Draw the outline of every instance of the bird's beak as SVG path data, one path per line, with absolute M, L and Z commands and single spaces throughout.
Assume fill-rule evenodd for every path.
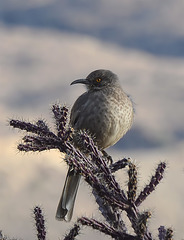
M 78 79 L 74 81 L 69 85 L 79 84 L 78 83 L 84 84 L 88 84 L 88 83 L 87 79 Z

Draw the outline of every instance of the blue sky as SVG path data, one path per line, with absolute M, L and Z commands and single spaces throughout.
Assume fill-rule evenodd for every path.
M 61 1 L 56 0 L 42 1 L 30 1 L 16 0 L 18 1 L 9 0 L 5 1 L 1 0 L 0 21 L 6 25 L 15 26 L 25 26 L 43 29 L 55 29 L 58 31 L 64 31 L 88 35 L 97 38 L 106 42 L 112 42 L 121 46 L 145 51 L 154 54 L 163 56 L 163 55 L 180 57 L 184 57 L 184 31 L 182 23 L 183 19 L 183 13 L 184 5 L 183 1 L 177 0 L 176 1 L 168 0 L 167 4 L 163 1 L 156 0 L 154 1 L 135 0 L 131 1 L 122 1 L 118 0 L 113 2 L 109 0 L 104 1 L 102 0 L 86 1 L 82 0 L 70 1 L 65 0 Z

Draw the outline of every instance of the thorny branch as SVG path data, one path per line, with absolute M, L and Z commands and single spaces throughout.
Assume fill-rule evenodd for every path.
M 10 120 L 10 126 L 26 131 L 28 134 L 22 138 L 22 143 L 18 144 L 18 149 L 25 152 L 32 151 L 42 151 L 50 149 L 58 149 L 67 155 L 65 161 L 84 177 L 85 181 L 91 186 L 93 194 L 99 207 L 99 210 L 104 218 L 104 222 L 100 222 L 95 219 L 91 219 L 83 217 L 78 219 L 77 222 L 64 239 L 67 240 L 74 240 L 81 230 L 81 226 L 88 226 L 118 240 L 122 239 L 137 240 L 135 239 L 153 240 L 152 235 L 148 229 L 147 223 L 152 214 L 148 211 L 140 212 L 138 208 L 141 204 L 155 189 L 163 177 L 166 166 L 166 162 L 161 162 L 158 166 L 148 185 L 143 189 L 137 197 L 137 166 L 129 159 L 124 158 L 114 163 L 110 161 L 112 158 L 98 149 L 93 140 L 85 131 L 74 131 L 68 124 L 68 108 L 56 104 L 52 106 L 55 123 L 55 132 L 51 131 L 44 120 L 40 120 L 34 123 L 16 120 Z M 34 211 L 39 240 L 45 240 L 46 234 L 44 226 L 44 222 L 40 208 L 36 207 Z M 115 171 L 128 167 L 128 179 L 127 192 L 121 188 L 114 175 Z M 172 229 L 166 229 L 160 226 L 158 237 L 159 240 L 165 240 L 172 239 Z M 126 225 L 122 217 L 123 214 L 126 214 L 131 224 L 134 234 L 130 235 Z

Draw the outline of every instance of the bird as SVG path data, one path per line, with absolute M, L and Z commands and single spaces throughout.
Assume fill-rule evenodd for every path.
M 85 78 L 76 80 L 71 83 L 71 85 L 78 84 L 83 84 L 86 86 L 86 90 L 75 102 L 71 110 L 69 125 L 75 130 L 84 130 L 90 133 L 94 140 L 100 150 L 103 150 L 113 145 L 121 139 L 132 126 L 134 115 L 134 109 L 132 101 L 128 95 L 123 90 L 117 75 L 112 72 L 111 70 L 100 69 L 92 72 Z M 70 221 L 72 217 L 75 200 L 80 181 L 81 175 L 75 171 L 72 167 L 69 167 L 63 190 L 56 213 L 56 219 L 61 220 Z

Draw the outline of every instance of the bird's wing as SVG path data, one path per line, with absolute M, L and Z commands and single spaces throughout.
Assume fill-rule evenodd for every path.
M 86 92 L 80 96 L 75 102 L 72 108 L 70 118 L 70 125 L 75 129 L 80 129 L 80 127 L 78 125 L 78 120 L 80 117 L 81 121 L 83 110 L 84 110 L 88 92 Z

